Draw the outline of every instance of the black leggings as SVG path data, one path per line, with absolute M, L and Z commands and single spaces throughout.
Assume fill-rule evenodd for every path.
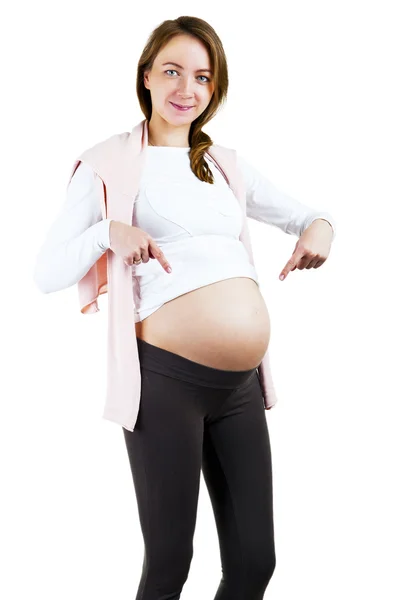
M 123 429 L 135 490 L 145 550 L 142 572 L 136 600 L 178 600 L 187 577 L 192 557 L 201 468 L 214 512 L 221 556 L 222 578 L 214 600 L 261 600 L 275 568 L 271 451 L 261 389 L 256 368 L 245 371 L 220 370 L 200 364 L 137 338 L 142 380 L 140 407 L 134 432 Z

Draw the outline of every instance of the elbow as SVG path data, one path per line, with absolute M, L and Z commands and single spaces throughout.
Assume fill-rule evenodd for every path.
M 45 256 L 43 250 L 43 246 L 42 246 L 36 256 L 32 280 L 36 286 L 36 287 L 41 293 L 46 294 L 50 292 L 49 286 L 49 282 L 50 278 L 48 273 L 49 269 L 46 266 Z
M 51 251 L 43 245 L 37 254 L 32 279 L 39 291 L 44 294 L 48 294 L 60 290 L 60 270 L 59 261 L 53 248 Z
M 33 281 L 39 291 L 44 294 L 48 294 L 53 292 L 58 291 L 58 287 L 54 285 L 56 280 L 53 273 L 51 271 L 50 266 L 45 263 L 44 261 L 37 258 L 33 274 Z
M 50 294 L 70 287 L 76 283 L 74 280 L 69 280 L 63 277 L 57 264 L 57 266 L 42 262 L 37 262 L 33 275 L 33 281 L 40 292 L 44 294 Z
M 43 271 L 41 270 L 36 266 L 33 276 L 33 281 L 40 292 L 44 294 L 47 294 L 53 291 L 48 284 L 50 284 L 48 280 L 44 275 Z

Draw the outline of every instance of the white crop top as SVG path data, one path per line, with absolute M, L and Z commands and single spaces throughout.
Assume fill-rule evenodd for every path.
M 171 299 L 203 286 L 232 277 L 249 277 L 259 285 L 257 274 L 239 237 L 242 224 L 242 209 L 224 177 L 207 155 L 206 160 L 212 171 L 215 183 L 211 184 L 199 180 L 191 170 L 188 147 L 148 146 L 138 193 L 134 202 L 132 225 L 141 228 L 151 236 L 162 250 L 172 268 L 172 273 L 167 273 L 156 258 L 132 267 L 132 283 L 135 295 L 135 322 L 143 320 Z M 43 293 L 58 291 L 76 284 L 105 251 L 110 247 L 109 234 L 110 219 L 102 220 L 100 200 L 95 191 L 94 182 L 95 174 L 87 163 L 80 163 L 68 187 L 66 200 L 37 255 L 34 277 L 35 283 Z M 335 238 L 335 222 L 329 213 L 316 211 L 281 192 L 238 154 L 237 159 L 246 184 L 247 216 L 278 227 L 287 233 L 299 236 L 316 218 L 323 218 L 331 224 Z

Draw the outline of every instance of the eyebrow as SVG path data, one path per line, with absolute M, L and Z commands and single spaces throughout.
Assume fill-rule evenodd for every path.
M 183 70 L 185 69 L 180 65 L 174 62 L 166 62 L 161 65 L 163 66 L 170 64 L 168 65 L 173 65 Z M 205 71 L 208 72 L 213 75 L 213 71 L 210 69 L 199 69 L 195 72 Z

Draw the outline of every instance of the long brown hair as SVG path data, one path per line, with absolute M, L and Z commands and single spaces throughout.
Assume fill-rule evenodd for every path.
M 205 21 L 197 17 L 189 16 L 181 16 L 173 20 L 165 20 L 157 28 L 153 30 L 149 37 L 138 62 L 136 85 L 136 89 L 139 102 L 146 119 L 150 120 L 152 112 L 152 105 L 150 91 L 144 86 L 144 72 L 152 68 L 153 63 L 160 50 L 176 35 L 188 34 L 202 41 L 208 51 L 213 72 L 215 85 L 214 92 L 208 106 L 197 119 L 192 122 L 189 130 L 190 162 L 192 171 L 200 180 L 213 184 L 214 182 L 213 175 L 204 158 L 204 154 L 213 143 L 209 135 L 202 131 L 203 126 L 212 119 L 227 98 L 228 82 L 227 62 L 224 50 L 220 39 L 213 28 Z

